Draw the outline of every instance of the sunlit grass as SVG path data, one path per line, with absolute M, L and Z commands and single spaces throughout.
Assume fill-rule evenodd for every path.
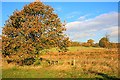
M 86 47 L 68 47 L 68 50 L 70 51 L 63 53 L 58 53 L 56 49 L 57 48 L 53 48 L 49 50 L 49 53 L 51 54 L 42 54 L 42 56 L 39 56 L 45 58 L 49 60 L 58 60 L 60 64 L 50 65 L 46 62 L 45 61 L 41 62 L 40 63 L 39 65 L 35 66 L 34 65 L 28 66 L 18 66 L 10 64 L 7 64 L 3 63 L 4 65 L 3 69 L 3 73 L 2 77 L 5 78 L 39 78 L 97 78 L 104 78 L 101 76 L 96 74 L 98 72 L 105 74 L 103 75 L 107 74 L 108 78 L 110 76 L 120 77 L 118 75 L 118 55 L 115 51 L 115 49 L 112 53 L 110 48 L 106 53 L 106 49 L 102 48 Z M 70 63 L 75 59 L 75 65 L 71 65 Z M 97 72 L 95 73 L 90 73 L 90 71 L 92 71 Z
M 86 50 L 96 49 L 94 50 L 99 49 L 103 49 L 105 48 L 93 47 L 86 47 L 80 46 L 76 46 L 74 47 L 70 47 L 66 48 L 69 49 L 67 50 L 71 52 L 78 51 L 85 50 L 88 49 Z M 57 48 L 52 48 L 50 49 L 46 49 L 47 51 L 52 52 L 58 52 Z
M 92 78 L 96 76 L 93 74 L 90 75 L 90 74 L 82 72 L 84 71 L 80 69 L 75 70 L 72 66 L 70 69 L 66 70 L 61 70 L 57 69 L 59 70 L 54 69 L 53 70 L 54 66 L 51 67 L 41 68 L 34 69 L 36 68 L 33 69 L 29 68 L 25 68 L 19 67 L 21 68 L 15 67 L 13 67 L 9 69 L 3 69 L 3 73 L 2 77 L 5 78 L 79 78 L 77 77 L 86 78 L 90 78 L 91 77 Z

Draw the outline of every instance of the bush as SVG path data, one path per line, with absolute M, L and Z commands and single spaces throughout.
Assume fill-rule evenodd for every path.
M 23 60 L 22 59 L 22 64 L 25 65 L 32 65 L 35 61 L 35 59 L 33 58 L 27 58 Z
M 109 39 L 106 37 L 102 37 L 104 38 L 101 38 L 99 42 L 99 46 L 105 48 L 109 48 L 110 44 Z
M 37 58 L 36 58 L 34 63 L 35 67 L 36 65 L 40 65 L 41 64 L 39 59 Z

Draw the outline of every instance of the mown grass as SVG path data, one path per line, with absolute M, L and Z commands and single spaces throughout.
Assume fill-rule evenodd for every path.
M 94 48 L 94 50 L 98 49 L 102 49 L 104 48 L 92 47 L 81 47 L 83 46 L 79 47 L 80 46 L 76 47 L 68 47 L 68 51 L 72 52 L 76 51 L 89 50 L 93 50 Z
M 31 65 L 29 68 L 26 67 L 27 68 L 23 67 L 15 67 L 14 65 L 14 67 L 7 69 L 3 69 L 3 72 L 2 77 L 5 78 L 92 78 L 97 77 L 101 78 L 103 77 L 93 74 L 84 73 L 82 69 L 76 69 L 72 67 L 70 69 L 66 70 L 54 70 L 52 65 L 51 67 L 37 68 L 38 69 L 33 68 L 31 69 L 30 67 L 32 67 Z
M 13 68 L 15 67 L 8 69 L 3 69 L 3 75 L 2 73 L 3 76 L 1 77 L 6 78 L 47 78 L 52 77 L 56 75 L 56 72 L 51 71 L 47 70 L 46 72 L 46 69 L 40 68 L 36 70 L 37 69 L 32 69 L 18 68 Z
M 75 47 L 69 47 L 67 48 L 69 52 L 79 51 L 84 50 L 88 49 L 86 50 L 96 49 L 94 50 L 99 49 L 103 49 L 105 48 L 95 47 L 85 47 L 81 46 L 77 46 Z M 49 49 L 46 49 L 46 51 L 51 52 L 58 52 L 57 48 L 53 48 Z
M 5 78 L 107 78 L 108 80 L 114 78 L 118 78 L 118 54 L 114 51 L 116 50 L 111 51 L 111 49 L 109 50 L 101 48 L 85 47 L 68 47 L 69 51 L 65 53 L 59 53 L 59 56 L 55 48 L 51 49 L 50 48 L 49 54 L 41 54 L 43 55 L 39 57 L 41 57 L 52 60 L 59 60 L 59 64 L 51 65 L 44 61 L 45 62 L 40 62 L 40 64 L 36 66 L 33 65 L 29 66 L 20 66 L 4 63 L 3 62 L 3 66 L 2 73 L 3 71 L 2 77 Z M 77 64 L 73 65 L 69 64 L 69 62 L 73 60 L 75 57 L 75 63 Z

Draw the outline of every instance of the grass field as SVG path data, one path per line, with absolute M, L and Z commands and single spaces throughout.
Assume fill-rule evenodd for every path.
M 5 78 L 104 78 L 109 79 L 116 78 L 120 77 L 119 75 L 118 77 L 118 68 L 119 70 L 118 63 L 118 50 L 116 49 L 106 49 L 102 48 L 84 47 L 68 47 L 69 51 L 67 52 L 61 53 L 63 52 L 58 53 L 55 49 L 56 48 L 51 49 L 47 54 L 43 54 L 38 57 L 48 60 L 52 61 L 49 64 L 46 60 L 40 61 L 40 64 L 36 66 L 33 65 L 29 66 L 19 66 L 12 64 L 7 64 L 7 63 L 3 61 L 2 77 Z

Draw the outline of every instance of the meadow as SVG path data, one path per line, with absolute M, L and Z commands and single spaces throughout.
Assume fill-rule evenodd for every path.
M 54 48 L 49 50 L 46 54 L 44 53 L 39 56 L 40 60 L 38 60 L 38 62 L 34 63 L 37 65 L 23 66 L 19 66 L 11 63 L 11 64 L 6 63 L 3 59 L 2 72 L 2 77 L 5 78 L 104 78 L 108 79 L 119 78 L 118 71 L 119 67 L 118 66 L 118 50 L 117 48 L 107 49 L 103 48 L 87 47 L 69 47 L 67 52 L 56 52 L 58 51 Z

